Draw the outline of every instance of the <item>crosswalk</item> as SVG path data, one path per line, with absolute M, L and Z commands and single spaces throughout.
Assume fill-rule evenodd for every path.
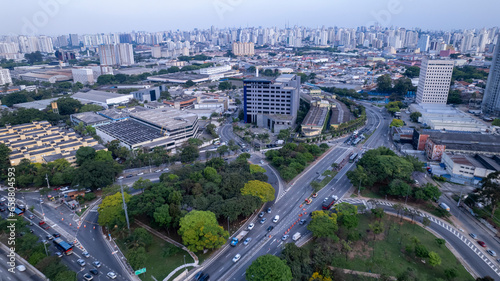
M 497 266 L 497 264 L 490 260 L 488 256 L 483 253 L 478 247 L 476 247 L 475 243 L 470 240 L 458 230 L 447 223 L 439 219 L 421 212 L 416 209 L 406 208 L 410 211 L 414 211 L 418 216 L 422 217 L 426 217 L 432 222 L 442 227 L 453 234 L 465 244 L 498 275 L 500 276 L 500 267 Z M 395 204 L 390 202 L 381 200 L 371 200 L 367 201 L 363 199 L 353 198 L 343 198 L 338 201 L 339 204 L 343 202 L 355 205 L 363 205 L 367 207 L 367 209 L 375 208 L 378 205 L 380 205 L 392 207 Z M 375 204 L 375 206 L 372 205 Z

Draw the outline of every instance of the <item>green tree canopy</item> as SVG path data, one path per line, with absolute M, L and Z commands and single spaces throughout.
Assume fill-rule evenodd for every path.
M 390 127 L 402 127 L 404 126 L 404 122 L 402 120 L 398 119 L 393 119 L 391 123 L 390 122 Z
M 252 180 L 248 182 L 247 182 L 241 190 L 241 194 L 244 195 L 250 195 L 255 196 L 261 199 L 262 203 L 264 203 L 272 201 L 275 199 L 275 190 L 272 186 L 271 184 L 262 181 L 256 180 Z
M 215 214 L 209 211 L 192 211 L 180 219 L 180 227 L 178 231 L 181 236 L 182 236 L 183 242 L 190 250 L 195 252 L 207 249 L 213 249 L 218 248 L 224 244 L 229 236 L 229 233 L 222 228 L 217 222 Z
M 338 241 L 338 238 L 336 234 L 338 230 L 337 218 L 337 214 L 329 212 L 321 211 L 314 211 L 312 214 L 312 220 L 306 228 L 312 232 L 314 237 L 328 237 L 334 240 L 334 241 Z
M 123 208 L 123 202 L 121 193 L 118 192 L 113 195 L 105 197 L 99 205 L 98 210 L 99 215 L 98 220 L 99 225 L 103 226 L 107 226 L 109 228 L 114 228 L 115 226 L 122 227 L 126 222 L 125 218 L 125 214 Z M 125 192 L 124 195 L 126 204 L 130 201 L 131 195 Z
M 247 281 L 291 281 L 293 278 L 290 268 L 284 261 L 277 257 L 273 255 L 268 254 L 259 257 L 247 268 L 245 276 Z
M 416 123 L 417 121 L 418 123 L 418 118 L 422 116 L 422 114 L 420 112 L 416 111 L 414 113 L 413 111 L 410 115 L 410 117 L 411 121 Z

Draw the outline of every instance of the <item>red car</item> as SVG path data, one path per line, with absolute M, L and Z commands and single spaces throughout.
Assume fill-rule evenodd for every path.
M 61 189 L 61 187 L 56 187 L 52 190 L 57 191 Z
M 486 242 L 481 241 L 477 241 L 478 244 L 483 247 L 487 247 L 485 243 Z

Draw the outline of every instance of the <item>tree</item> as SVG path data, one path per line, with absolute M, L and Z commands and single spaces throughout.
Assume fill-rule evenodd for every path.
M 37 52 L 27 53 L 24 56 L 26 60 L 27 60 L 29 64 L 33 64 L 37 62 L 41 62 L 43 61 L 43 57 L 40 51 L 35 51 Z
M 196 252 L 201 250 L 218 248 L 224 244 L 229 236 L 229 233 L 222 228 L 217 222 L 215 214 L 209 211 L 192 211 L 180 219 L 179 225 L 180 225 L 178 232 L 182 237 L 183 243 L 192 251 Z
M 338 231 L 337 214 L 323 211 L 314 211 L 312 214 L 312 220 L 306 228 L 312 232 L 314 237 L 328 237 L 336 241 L 339 239 L 335 233 Z
M 373 224 L 369 224 L 369 227 L 370 229 L 373 233 L 373 240 L 375 240 L 377 234 L 379 234 L 383 232 L 384 230 L 384 226 L 383 222 L 379 221 L 375 221 Z
M 417 121 L 418 123 L 418 118 L 422 116 L 422 114 L 420 112 L 416 111 L 414 113 L 413 111 L 410 115 L 410 117 L 411 121 L 416 123 Z
M 147 249 L 153 242 L 153 238 L 151 234 L 145 229 L 141 227 L 140 228 L 136 228 L 133 232 L 132 237 L 132 239 L 135 245 L 144 247 Z
M 428 253 L 429 259 L 429 264 L 434 267 L 441 264 L 442 261 L 441 260 L 440 256 L 436 253 L 432 251 Z
M 82 106 L 81 102 L 78 100 L 68 97 L 63 97 L 65 98 L 60 98 L 56 101 L 58 106 L 59 112 L 59 114 L 64 115 L 68 115 L 73 114 L 79 111 Z
M 379 222 L 382 219 L 385 214 L 384 209 L 379 207 L 377 208 L 371 209 L 371 213 L 377 218 L 378 218 Z
M 230 82 L 226 81 L 222 82 L 220 82 L 218 86 L 218 89 L 223 91 L 226 90 L 230 90 L 232 85 Z
M 154 211 L 153 215 L 155 222 L 159 224 L 160 226 L 169 227 L 171 226 L 172 218 L 170 214 L 169 205 L 165 204 L 160 207 L 156 208 L 155 213 Z
M 385 74 L 383 75 L 378 77 L 377 80 L 377 91 L 380 93 L 391 93 L 392 91 L 392 80 L 390 76 L 391 75 Z
M 4 143 L 0 143 L 0 179 L 6 179 L 8 175 L 8 168 L 11 166 L 9 158 L 9 155 L 11 151 L 8 146 L 7 147 Z
M 257 180 L 252 180 L 247 182 L 241 190 L 241 194 L 244 195 L 250 195 L 255 196 L 261 199 L 261 202 L 264 203 L 272 201 L 275 199 L 275 190 L 270 183 Z
M 326 277 L 322 275 L 317 272 L 314 272 L 312 276 L 311 277 L 310 279 L 309 277 L 309 281 L 332 281 L 332 279 L 330 277 Z
M 450 90 L 448 96 L 447 100 L 447 104 L 459 104 L 463 103 L 462 97 L 461 96 L 461 92 L 458 90 Z
M 137 247 L 139 248 L 130 249 L 127 253 L 126 257 L 131 267 L 136 270 L 142 268 L 147 265 L 146 264 L 147 258 L 147 254 L 145 248 L 143 247 Z
M 435 239 L 436 242 L 439 246 L 440 247 L 446 243 L 446 240 L 438 238 Z
M 345 255 L 346 263 L 348 259 L 348 254 L 352 249 L 351 245 L 351 241 L 347 240 L 341 240 L 341 251 L 346 254 Z
M 393 119 L 391 123 L 390 122 L 390 127 L 403 127 L 404 125 L 404 124 L 403 120 L 397 119 Z
M 201 146 L 203 143 L 203 141 L 197 138 L 189 138 L 188 141 L 189 144 L 192 145 L 197 146 Z
M 293 278 L 290 267 L 281 259 L 273 255 L 268 254 L 259 257 L 247 268 L 245 276 L 247 281 L 291 281 Z
M 458 277 L 458 273 L 456 269 L 454 268 L 448 268 L 450 269 L 445 269 L 444 272 L 447 280 L 452 280 L 457 277 Z
M 183 87 L 188 88 L 193 86 L 196 84 L 191 80 L 187 80 L 185 84 L 184 83 Z
M 500 118 L 495 118 L 492 123 L 493 126 L 500 126 Z
M 260 166 L 255 164 L 251 164 L 250 167 L 250 172 L 251 174 L 260 173 L 264 173 L 267 171 L 262 167 Z
M 102 106 L 94 104 L 85 104 L 87 105 L 83 105 L 80 109 L 79 112 L 95 112 L 103 110 Z
M 429 218 L 425 216 L 422 221 L 422 223 L 425 229 L 427 227 L 431 224 L 431 222 Z
M 404 71 L 404 75 L 408 77 L 409 78 L 414 78 L 419 77 L 420 69 L 419 67 L 415 66 L 409 66 L 411 67 L 407 67 L 405 73 Z
M 125 214 L 123 209 L 123 205 L 122 196 L 119 192 L 112 195 L 104 198 L 98 208 L 98 215 L 99 213 L 98 221 L 99 225 L 103 226 L 107 226 L 109 228 L 113 228 L 115 225 L 119 227 L 123 226 L 125 223 Z M 131 197 L 132 196 L 125 192 L 124 191 L 125 203 L 129 202 Z
M 479 191 L 479 196 L 482 202 L 489 205 L 491 208 L 491 217 L 493 218 L 495 212 L 497 207 L 500 200 L 500 185 L 498 180 L 500 176 L 500 171 L 496 171 L 498 172 L 491 173 L 485 178 L 481 181 L 482 187 Z
M 84 162 L 86 162 L 95 158 L 96 153 L 95 149 L 91 147 L 87 147 L 83 146 L 78 149 L 76 153 L 76 163 L 81 166 Z
M 182 163 L 187 163 L 192 162 L 198 158 L 199 156 L 199 151 L 197 147 L 193 145 L 187 145 L 182 149 L 180 157 Z

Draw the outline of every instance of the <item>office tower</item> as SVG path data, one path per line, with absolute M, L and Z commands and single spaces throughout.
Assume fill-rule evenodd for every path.
M 11 84 L 12 82 L 12 80 L 10 74 L 10 70 L 8 69 L 4 69 L 0 67 L 0 85 Z
M 70 45 L 73 46 L 79 46 L 80 44 L 78 36 L 78 34 L 71 34 L 69 35 L 70 41 Z
M 118 51 L 119 61 L 118 59 L 118 64 L 122 66 L 129 66 L 134 64 L 134 57 L 133 46 L 130 44 L 126 43 L 122 43 L 117 45 Z
M 416 102 L 419 104 L 446 104 L 450 86 L 454 62 L 449 60 L 429 60 L 428 58 L 424 58 L 421 65 L 419 80 L 417 91 Z
M 57 37 L 57 43 L 58 47 L 63 47 L 68 46 L 68 40 L 67 36 L 63 35 Z
M 116 65 L 118 64 L 117 53 L 115 46 L 116 45 L 108 44 L 102 44 L 104 45 L 99 45 L 99 49 L 100 65 L 107 66 L 111 66 Z
M 265 127 L 278 132 L 282 129 L 286 129 L 292 127 L 295 123 L 299 106 L 300 80 L 300 76 L 292 74 L 283 74 L 273 81 L 259 78 L 244 80 L 244 121 L 247 123 L 254 123 L 261 127 Z
M 420 52 L 427 52 L 429 48 L 429 44 L 430 36 L 425 34 L 421 36 L 417 44 L 417 48 L 421 49 L 420 50 Z
M 161 47 L 159 46 L 153 46 L 151 50 L 151 54 L 153 58 L 161 58 Z
M 250 56 L 254 55 L 254 43 L 250 42 L 248 43 L 238 42 L 234 42 L 232 46 L 232 51 L 234 55 L 239 56 Z
M 94 78 L 93 71 L 92 69 L 80 68 L 78 69 L 72 69 L 72 74 L 74 83 L 79 82 L 85 85 L 86 84 L 90 84 L 91 86 L 94 82 Z
M 500 115 L 500 49 L 498 41 L 494 49 L 494 57 L 490 69 L 483 99 L 482 105 L 482 109 L 483 113 L 492 114 L 498 116 Z

